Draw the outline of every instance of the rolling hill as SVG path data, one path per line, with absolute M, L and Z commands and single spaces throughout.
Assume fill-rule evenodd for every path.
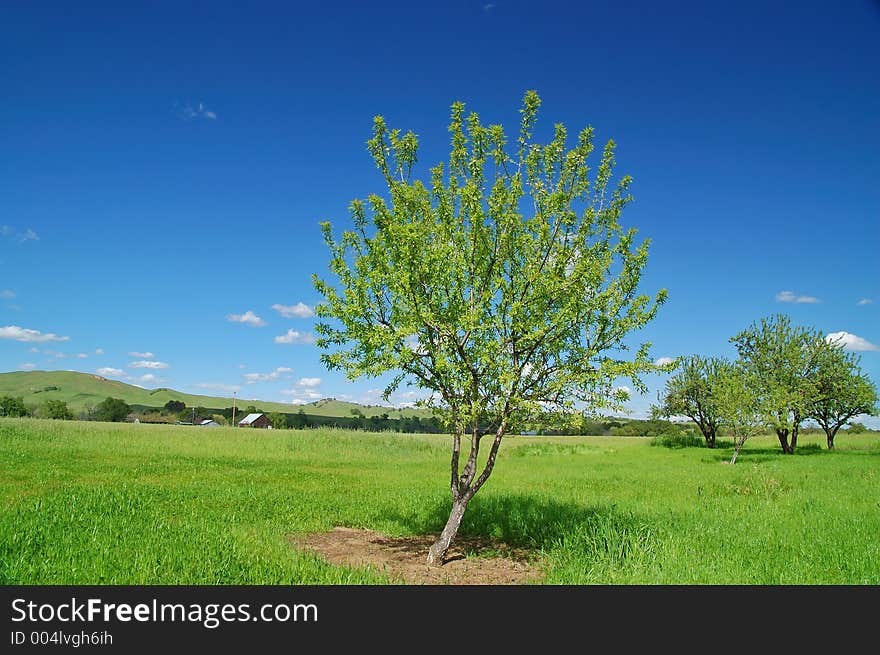
M 0 396 L 22 397 L 27 406 L 38 406 L 49 400 L 63 400 L 76 413 L 89 406 L 93 407 L 108 397 L 120 398 L 134 408 L 161 408 L 170 400 L 181 400 L 189 407 L 200 407 L 219 410 L 233 405 L 233 398 L 189 394 L 164 387 L 151 390 L 92 374 L 70 371 L 19 371 L 0 374 Z M 386 415 L 390 418 L 396 418 L 417 416 L 424 417 L 430 416 L 430 412 L 423 409 L 397 409 L 381 406 L 369 406 L 333 399 L 323 399 L 308 404 L 298 405 L 236 398 L 236 404 L 240 409 L 252 404 L 264 412 L 294 413 L 301 409 L 308 415 L 331 417 L 351 417 L 353 410 L 358 410 L 366 417 Z

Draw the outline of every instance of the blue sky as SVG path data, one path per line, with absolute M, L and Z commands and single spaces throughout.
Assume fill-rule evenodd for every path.
M 329 396 L 376 403 L 379 380 L 349 382 L 321 365 L 309 310 L 318 300 L 309 276 L 326 272 L 327 256 L 317 222 L 346 226 L 348 202 L 384 188 L 364 146 L 375 114 L 418 134 L 425 167 L 448 157 L 448 106 L 457 100 L 514 133 L 523 91 L 535 88 L 543 99 L 539 135 L 561 121 L 573 132 L 592 124 L 599 142 L 617 141 L 618 172 L 634 176 L 633 201 L 622 220 L 653 241 L 643 288 L 668 288 L 670 300 L 638 338 L 651 341 L 655 358 L 691 353 L 733 355 L 728 338 L 761 317 L 779 312 L 829 333 L 844 332 L 873 380 L 880 381 L 880 264 L 880 86 L 880 5 L 872 2 L 478 2 L 455 0 L 439 3 L 86 3 L 19 3 L 5 6 L 0 21 L 0 258 L 0 371 L 76 369 L 153 387 L 296 403 Z M 629 403 L 634 416 L 643 415 L 664 378 L 654 376 L 650 393 Z M 413 392 L 394 397 L 399 404 L 413 399 Z

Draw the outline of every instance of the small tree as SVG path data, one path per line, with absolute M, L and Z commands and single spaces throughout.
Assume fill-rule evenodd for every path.
M 649 344 L 642 344 L 630 360 L 620 353 L 628 349 L 627 336 L 650 321 L 665 298 L 663 290 L 654 299 L 637 291 L 649 243 L 636 244 L 635 229 L 624 229 L 618 220 L 629 201 L 629 176 L 612 185 L 615 144 L 609 140 L 593 177 L 587 161 L 593 149 L 592 128 L 583 130 L 569 151 L 565 126 L 556 124 L 553 139 L 544 146 L 531 140 L 540 102 L 536 92 L 527 92 L 523 100 L 521 129 L 513 153 L 508 152 L 506 135 L 500 125 L 484 126 L 475 112 L 466 116 L 463 103 L 452 104 L 450 128 L 452 147 L 448 166 L 436 165 L 427 184 L 412 177 L 418 147 L 416 135 L 388 129 L 382 116 L 376 117 L 368 148 L 387 185 L 388 198 L 373 195 L 350 204 L 354 227 L 335 240 L 329 222 L 322 227 L 340 289 L 314 276 L 315 287 L 325 298 L 315 312 L 324 320 L 316 326 L 325 366 L 345 371 L 349 378 L 397 373 L 385 389 L 385 399 L 405 380 L 432 393 L 424 404 L 434 408 L 452 433 L 450 489 L 453 503 L 447 523 L 428 553 L 428 564 L 442 564 L 470 501 L 492 474 L 501 442 L 510 427 L 545 409 L 574 415 L 577 401 L 581 408 L 618 407 L 624 395 L 614 393 L 618 378 L 629 378 L 638 390 L 646 389 L 639 375 L 656 369 L 648 355 Z M 478 465 L 481 443 L 487 434 L 492 440 L 481 471 Z M 470 445 L 465 465 L 459 466 L 462 441 Z
M 796 448 L 799 426 L 809 415 L 814 402 L 820 397 L 817 384 L 817 376 L 822 358 L 827 357 L 832 347 L 818 330 L 793 325 L 786 315 L 779 315 L 762 319 L 731 339 L 736 346 L 742 363 L 748 370 L 750 379 L 757 385 L 755 392 L 761 395 L 769 412 L 770 423 L 775 431 L 784 453 L 792 454 Z
M 721 418 L 714 400 L 714 391 L 719 380 L 730 371 L 731 364 L 722 358 L 693 355 L 679 361 L 676 373 L 668 379 L 660 398 L 660 404 L 652 408 L 652 415 L 660 417 L 687 416 L 697 425 L 705 439 L 708 448 L 714 448 L 718 429 Z
M 273 412 L 266 415 L 271 423 L 274 429 L 285 429 L 288 427 L 287 422 L 287 418 L 283 413 L 277 412 Z
M 734 452 L 729 464 L 734 464 L 744 444 L 748 439 L 761 433 L 765 430 L 768 410 L 760 394 L 756 393 L 757 383 L 752 373 L 740 366 L 729 368 L 717 378 L 714 391 L 714 403 L 718 412 L 734 439 Z
M 118 422 L 122 421 L 127 417 L 131 410 L 130 406 L 122 400 L 117 398 L 108 397 L 96 406 L 95 411 L 97 420 L 109 422 Z
M 834 449 L 834 439 L 840 428 L 856 416 L 863 414 L 874 415 L 877 411 L 878 392 L 874 384 L 860 369 L 857 357 L 851 353 L 847 353 L 839 346 L 828 351 L 820 361 L 816 377 L 816 383 L 818 394 L 811 403 L 808 416 L 817 422 L 826 434 L 828 450 Z
M 40 413 L 42 417 L 50 419 L 65 420 L 71 420 L 75 417 L 65 401 L 59 400 L 49 400 L 44 403 L 40 410 Z
M 79 417 L 80 420 L 89 421 L 95 420 L 96 416 L 95 407 L 89 403 L 87 403 L 80 412 Z
M 28 416 L 29 413 L 22 397 L 2 396 L 0 399 L 0 416 L 13 417 L 23 417 Z
M 186 405 L 184 401 L 172 399 L 165 403 L 164 408 L 167 413 L 174 414 L 178 414 L 186 409 Z

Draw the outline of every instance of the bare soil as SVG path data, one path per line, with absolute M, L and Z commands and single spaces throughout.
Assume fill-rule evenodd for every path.
M 420 535 L 408 537 L 390 537 L 370 530 L 336 527 L 332 531 L 304 536 L 291 536 L 290 540 L 294 547 L 313 551 L 332 564 L 356 567 L 371 567 L 388 574 L 393 580 L 411 584 L 465 585 L 497 585 L 520 584 L 539 581 L 544 575 L 530 551 L 511 548 L 496 540 L 458 536 L 442 567 L 429 567 L 426 563 L 428 549 L 437 535 Z

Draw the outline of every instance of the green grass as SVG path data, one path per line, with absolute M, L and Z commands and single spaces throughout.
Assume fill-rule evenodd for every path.
M 96 375 L 72 371 L 19 371 L 0 374 L 0 396 L 23 397 L 26 405 L 37 406 L 49 400 L 60 400 L 66 402 L 72 411 L 80 412 L 88 405 L 93 407 L 108 397 L 118 398 L 131 405 L 160 408 L 170 400 L 181 400 L 189 407 L 201 407 L 219 409 L 233 406 L 233 398 L 189 394 L 166 388 L 147 389 Z M 366 406 L 333 399 L 325 399 L 299 406 L 287 404 L 248 399 L 239 397 L 236 404 L 242 409 L 252 403 L 265 412 L 295 413 L 301 408 L 306 414 L 333 417 L 351 417 L 351 409 L 357 409 L 368 417 L 385 413 L 391 418 L 416 416 L 429 417 L 431 411 L 420 409 L 398 409 L 376 406 Z
M 338 430 L 266 431 L 8 419 L 0 419 L 0 584 L 350 584 L 395 582 L 376 571 L 333 566 L 289 546 L 288 535 L 329 529 L 337 525 L 371 528 L 395 536 L 439 531 L 448 513 L 448 436 L 355 433 Z M 470 504 L 461 532 L 499 538 L 514 546 L 532 548 L 546 569 L 549 584 L 879 584 L 880 572 L 880 438 L 871 434 L 841 438 L 836 452 L 823 451 L 818 437 L 808 437 L 794 456 L 782 456 L 771 438 L 750 439 L 735 466 L 726 465 L 731 449 L 651 447 L 649 438 L 513 437 L 504 442 L 493 477 Z

